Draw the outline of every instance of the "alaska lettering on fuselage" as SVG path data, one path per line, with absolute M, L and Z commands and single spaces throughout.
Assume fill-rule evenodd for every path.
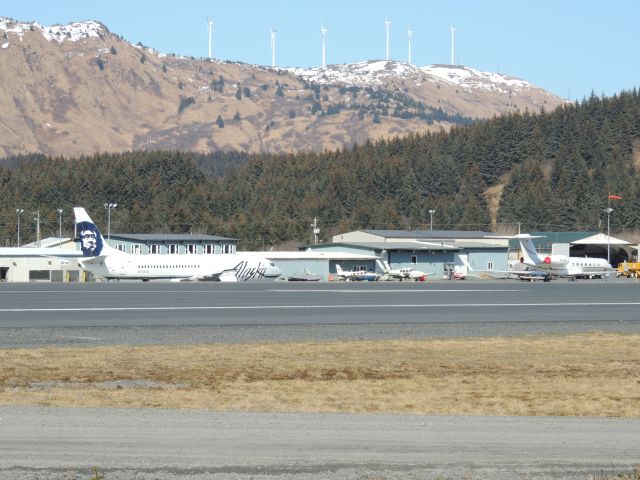
M 251 266 L 247 260 L 243 260 L 234 267 L 235 273 L 238 280 L 246 281 L 250 280 L 267 278 L 267 266 L 263 265 L 259 260 L 257 265 Z

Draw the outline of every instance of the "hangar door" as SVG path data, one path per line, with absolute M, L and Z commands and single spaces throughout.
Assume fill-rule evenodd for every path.
M 50 281 L 50 270 L 30 270 L 29 273 L 29 281 Z

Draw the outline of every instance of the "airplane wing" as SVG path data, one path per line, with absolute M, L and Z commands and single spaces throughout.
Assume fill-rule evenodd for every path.
M 98 265 L 98 264 L 102 265 L 104 262 L 106 258 L 106 256 L 102 255 L 101 256 L 91 257 L 86 257 L 78 258 L 78 263 L 82 264 L 83 265 Z
M 508 279 L 531 280 L 540 279 L 546 281 L 550 280 L 553 276 L 548 272 L 536 270 L 526 270 L 507 270 L 503 271 L 497 270 L 492 270 L 482 271 L 481 273 L 485 274 L 491 277 L 501 279 Z
M 237 282 L 236 269 L 229 269 L 223 271 L 194 277 L 190 277 L 189 280 L 196 281 L 202 281 L 225 282 Z

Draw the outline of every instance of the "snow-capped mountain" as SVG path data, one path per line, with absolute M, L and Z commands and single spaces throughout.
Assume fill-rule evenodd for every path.
M 63 25 L 43 26 L 37 22 L 18 22 L 6 17 L 0 17 L 0 31 L 17 35 L 20 42 L 26 32 L 40 31 L 45 39 L 59 43 L 66 41 L 75 42 L 87 38 L 99 38 L 104 34 L 108 32 L 105 26 L 98 22 L 92 21 L 73 22 L 67 25 Z
M 221 149 L 280 152 L 342 148 L 371 139 L 440 129 L 507 112 L 555 108 L 563 100 L 523 80 L 462 66 L 438 65 L 419 67 L 396 61 L 368 61 L 345 65 L 330 65 L 326 69 L 270 68 L 246 64 L 179 57 L 125 41 L 98 21 L 73 22 L 67 25 L 43 26 L 36 22 L 20 22 L 0 16 L 0 126 L 0 156 L 37 151 L 50 154 L 73 155 L 141 148 L 161 148 L 206 151 Z
M 393 61 L 365 61 L 353 64 L 328 65 L 326 69 L 318 68 L 305 69 L 299 68 L 289 68 L 285 70 L 310 82 L 322 84 L 338 84 L 364 86 L 376 86 L 383 85 L 390 80 L 408 80 L 414 82 L 417 87 L 426 82 L 443 83 L 452 85 L 467 90 L 481 89 L 490 90 L 498 89 L 504 92 L 515 92 L 526 89 L 539 89 L 532 84 L 524 80 L 496 73 L 486 72 L 463 66 L 447 65 L 434 65 L 419 67 L 405 63 Z

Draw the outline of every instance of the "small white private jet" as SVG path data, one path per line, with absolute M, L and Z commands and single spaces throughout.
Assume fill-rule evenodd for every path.
M 518 276 L 527 275 L 531 275 L 532 271 L 541 272 L 547 274 L 548 278 L 557 277 L 567 277 L 571 279 L 582 278 L 601 278 L 615 272 L 610 264 L 607 260 L 598 258 L 578 257 L 573 257 L 562 255 L 556 255 L 540 256 L 537 251 L 533 242 L 533 238 L 540 238 L 525 234 L 520 234 L 513 237 L 519 241 L 522 254 L 519 262 L 523 267 L 521 270 L 513 269 L 506 273 Z
M 426 279 L 429 275 L 433 275 L 433 274 L 408 267 L 404 267 L 399 269 L 392 269 L 387 261 L 380 262 L 380 260 L 376 260 L 379 266 L 388 277 L 393 278 L 399 279 L 400 281 L 407 280 L 412 280 L 417 281 Z
M 177 280 L 205 280 L 227 282 L 262 280 L 272 280 L 280 276 L 281 270 L 271 261 L 254 255 L 232 254 L 214 255 L 210 254 L 174 255 L 132 255 L 113 248 L 108 245 L 84 208 L 74 207 L 75 220 L 80 237 L 82 257 L 78 259 L 79 266 L 93 273 L 94 275 L 108 279 L 139 279 L 145 281 L 160 279 Z
M 336 276 L 342 280 L 349 281 L 376 281 L 379 279 L 380 275 L 374 272 L 368 272 L 365 270 L 360 270 L 344 271 L 340 264 L 336 264 Z

